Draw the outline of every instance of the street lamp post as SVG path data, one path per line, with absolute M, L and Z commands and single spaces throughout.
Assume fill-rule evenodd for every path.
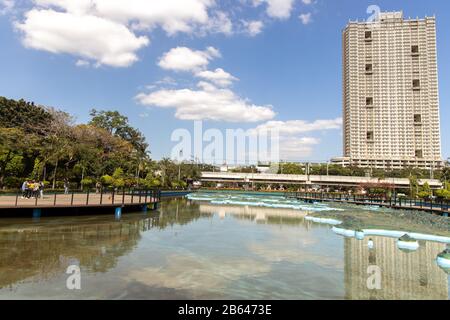
M 181 179 L 181 160 L 183 156 L 183 150 L 181 149 L 179 153 L 179 161 L 178 176 L 178 181 L 182 180 Z

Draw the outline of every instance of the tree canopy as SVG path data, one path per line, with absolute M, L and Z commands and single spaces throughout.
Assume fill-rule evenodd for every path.
M 144 135 L 130 124 L 128 118 L 116 111 L 100 111 L 93 109 L 90 114 L 92 119 L 86 124 L 76 124 L 71 115 L 53 108 L 38 105 L 22 100 L 17 101 L 0 97 L 0 188 L 19 188 L 24 179 L 43 180 L 51 187 L 58 189 L 66 179 L 70 182 L 73 188 L 82 188 L 91 187 L 99 183 L 105 186 L 114 187 L 142 186 L 183 187 L 186 179 L 198 179 L 200 171 L 192 164 L 176 164 L 168 159 L 157 162 L 151 160 L 148 144 Z

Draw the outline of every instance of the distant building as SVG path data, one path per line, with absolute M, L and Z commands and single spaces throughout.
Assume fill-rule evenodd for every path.
M 436 24 L 435 17 L 427 17 L 423 19 L 404 19 L 402 12 L 380 13 L 378 22 L 349 22 L 343 33 L 343 116 L 344 120 L 343 131 L 344 157 L 333 159 L 334 163 L 363 167 L 397 169 L 406 167 L 437 168 L 442 166 L 440 131 L 438 83 L 436 43 Z

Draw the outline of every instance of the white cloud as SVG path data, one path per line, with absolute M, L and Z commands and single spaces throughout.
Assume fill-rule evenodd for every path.
M 206 69 L 210 62 L 213 59 L 221 56 L 220 51 L 213 47 L 208 47 L 205 51 L 195 50 L 185 47 L 176 47 L 178 48 L 173 48 L 164 54 L 159 60 L 158 65 L 162 68 L 167 70 L 192 72 L 194 76 L 211 82 L 221 87 L 226 87 L 232 84 L 233 81 L 237 81 L 238 79 L 222 69 L 218 68 L 213 71 L 207 70 Z
M 267 5 L 266 12 L 269 17 L 279 19 L 288 19 L 291 15 L 294 8 L 295 0 L 251 0 L 252 6 L 257 7 L 264 3 L 268 4 Z M 311 14 L 307 13 L 300 16 L 304 24 L 308 24 L 311 20 Z M 312 0 L 301 0 L 302 4 L 308 6 L 316 3 Z
M 304 135 L 316 132 L 341 129 L 342 125 L 342 118 L 335 118 L 337 119 L 323 120 L 317 120 L 310 122 L 303 120 L 275 121 L 269 121 L 258 126 L 251 131 L 255 134 L 260 131 L 266 131 L 275 130 L 279 133 L 280 139 L 280 157 L 284 160 L 298 160 L 302 158 L 311 156 L 314 151 L 314 147 L 320 143 L 320 139 Z
M 251 36 L 255 36 L 260 33 L 261 33 L 264 26 L 263 22 L 255 20 L 256 21 L 243 21 L 243 23 L 245 30 L 246 33 Z
M 222 33 L 226 35 L 232 35 L 233 33 L 233 24 L 227 13 L 226 13 L 222 11 L 217 11 L 211 17 L 208 22 L 204 27 L 200 28 L 200 32 L 201 34 L 212 33 Z
M 150 29 L 158 26 L 162 28 L 169 34 L 173 34 L 179 32 L 192 32 L 195 26 L 207 24 L 209 20 L 208 12 L 208 8 L 214 6 L 214 0 L 166 0 L 162 1 L 154 0 L 129 0 L 125 1 L 121 0 L 35 0 L 34 2 L 39 5 L 45 7 L 57 7 L 73 13 L 86 14 L 92 14 L 124 24 L 133 22 L 142 29 Z
M 228 89 L 220 89 L 207 82 L 200 82 L 198 90 L 185 89 L 175 90 L 160 90 L 146 94 L 142 93 L 136 96 L 136 100 L 143 105 L 164 108 L 172 108 L 176 110 L 175 114 L 176 118 L 183 120 L 206 120 L 236 122 L 252 122 L 265 121 L 273 118 L 276 115 L 271 106 L 261 106 L 255 105 L 239 97 L 232 91 Z
M 238 79 L 227 72 L 220 68 L 215 69 L 217 70 L 211 71 L 207 70 L 196 73 L 196 77 L 198 77 L 212 82 L 217 85 L 222 87 L 226 87 L 232 84 L 233 81 L 237 81 Z
M 340 129 L 342 125 L 342 118 L 335 118 L 337 119 L 325 120 L 317 120 L 310 122 L 303 120 L 276 121 L 270 121 L 265 123 L 258 126 L 255 130 L 260 130 L 277 129 L 280 133 L 280 135 L 294 135 L 308 132 L 325 130 Z
M 293 137 L 287 138 L 285 137 L 280 139 L 279 143 L 280 157 L 283 160 L 291 160 L 291 161 L 295 160 L 297 161 L 305 157 L 309 157 L 313 154 L 314 150 L 314 146 L 320 144 L 320 139 L 311 137 Z
M 286 19 L 290 17 L 293 6 L 294 0 L 265 0 L 267 3 L 267 15 L 273 18 L 284 19 Z
M 249 0 L 253 6 L 253 7 L 257 7 L 261 5 L 265 0 Z
M 269 17 L 280 19 L 286 19 L 290 17 L 294 4 L 294 0 L 252 0 L 251 2 L 254 7 L 257 7 L 264 3 L 268 4 L 267 5 L 266 12 Z
M 155 85 L 164 86 L 176 86 L 178 84 L 176 80 L 171 77 L 167 76 L 164 77 L 164 78 L 155 82 Z
M 160 1 L 156 0 L 152 1 L 144 0 L 129 0 L 125 1 L 119 0 L 95 0 L 99 13 L 113 19 L 121 21 L 129 21 L 133 20 L 138 21 L 142 28 L 152 28 L 156 26 L 160 26 L 169 34 L 173 34 L 179 32 L 191 32 L 196 25 L 200 25 L 207 24 L 209 20 L 208 12 L 208 8 L 214 5 L 214 1 L 210 0 L 168 0 Z
M 303 13 L 305 14 L 300 14 L 299 19 L 301 20 L 302 24 L 307 25 L 312 22 L 312 14 L 310 13 Z
M 172 49 L 164 54 L 160 59 L 158 65 L 162 68 L 167 70 L 182 71 L 192 71 L 201 70 L 205 68 L 209 64 L 210 60 L 220 56 L 220 52 L 216 49 L 212 47 L 208 47 L 205 51 L 193 50 L 186 47 L 178 47 Z
M 233 24 L 227 13 L 217 10 L 210 12 L 208 11 L 216 7 L 215 0 L 166 0 L 162 1 L 148 0 L 33 0 L 33 7 L 26 11 L 22 19 L 15 23 L 17 27 L 23 34 L 23 43 L 29 48 L 48 51 L 54 53 L 66 53 L 71 54 L 84 61 L 93 62 L 92 65 L 128 66 L 138 60 L 137 51 L 150 43 L 146 36 L 138 36 L 138 32 L 151 32 L 154 28 L 161 27 L 169 36 L 181 32 L 190 34 L 223 33 L 228 35 L 233 33 Z M 9 8 L 14 4 L 12 0 L 0 0 L 5 8 Z
M 24 33 L 23 43 L 26 47 L 56 53 L 65 53 L 72 54 L 84 59 L 90 59 L 96 61 L 96 63 L 118 67 L 123 67 L 128 66 L 137 61 L 136 51 L 149 44 L 149 39 L 143 36 L 137 37 L 123 25 L 109 20 L 94 16 L 88 15 L 80 15 L 72 13 L 59 12 L 51 10 L 40 10 L 35 9 L 28 11 L 25 15 L 25 21 L 16 23 L 16 28 Z
M 79 59 L 81 60 L 77 60 L 76 65 L 76 66 L 81 67 L 89 67 L 90 65 L 89 61 L 83 60 Z
M 215 0 L 107 0 L 31 0 L 32 5 L 16 23 L 18 27 L 23 33 L 23 42 L 27 47 L 57 53 L 67 53 L 73 55 L 78 59 L 89 62 L 93 66 L 103 65 L 120 66 L 128 66 L 138 60 L 137 54 L 140 49 L 149 44 L 148 34 L 156 28 L 162 28 L 169 36 L 179 33 L 186 33 L 190 35 L 202 36 L 213 33 L 219 33 L 227 35 L 238 34 L 247 34 L 253 37 L 261 32 L 264 25 L 262 21 L 251 21 L 240 23 L 241 19 L 235 17 L 240 10 L 233 10 Z M 254 6 L 258 6 L 263 3 L 267 5 L 266 11 L 268 16 L 277 19 L 289 19 L 294 6 L 294 0 L 245 0 L 252 1 Z M 0 0 L 0 14 L 14 7 L 14 0 Z M 93 32 L 84 32 L 83 22 L 89 22 Z M 60 25 L 68 35 L 67 40 L 61 38 Z M 313 2 L 310 0 L 303 0 L 304 4 Z M 100 26 L 91 23 L 96 20 Z M 111 32 L 102 33 L 109 28 Z M 246 2 L 240 1 L 241 7 Z M 96 40 L 101 40 L 98 46 Z M 76 45 L 70 46 L 71 41 Z M 78 24 L 73 23 L 76 19 Z M 234 23 L 235 18 L 238 22 Z
M 0 0 L 0 15 L 3 15 L 8 13 L 13 9 L 15 5 L 15 1 L 13 0 Z
M 39 7 L 43 8 L 62 9 L 66 11 L 71 13 L 82 14 L 87 14 L 93 9 L 95 4 L 90 0 L 75 0 L 77 1 L 69 0 L 33 0 L 33 2 Z

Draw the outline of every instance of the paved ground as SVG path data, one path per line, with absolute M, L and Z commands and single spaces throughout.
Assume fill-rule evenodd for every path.
M 103 197 L 99 194 L 89 194 L 89 198 L 86 194 L 74 194 L 72 200 L 72 194 L 64 195 L 66 194 L 57 194 L 55 203 L 55 195 L 52 194 L 48 195 L 44 195 L 43 199 L 38 199 L 32 198 L 28 199 L 14 196 L 0 196 L 0 208 L 25 207 L 67 207 L 71 206 L 75 207 L 86 206 L 109 206 L 121 204 L 129 205 L 133 204 L 148 203 L 156 202 L 149 195 L 146 202 L 145 196 L 140 197 L 138 196 L 125 195 L 125 197 L 121 194 L 116 194 L 113 199 L 111 194 L 103 194 Z

